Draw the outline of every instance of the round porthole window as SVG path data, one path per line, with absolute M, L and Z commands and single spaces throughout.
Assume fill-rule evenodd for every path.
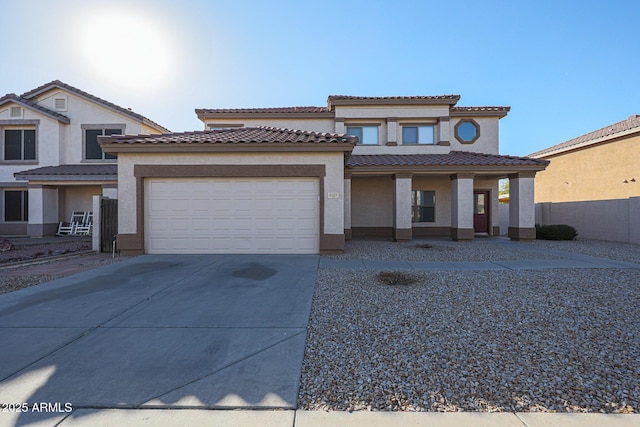
M 474 143 L 479 137 L 480 132 L 478 124 L 473 120 L 461 120 L 456 124 L 455 129 L 455 136 L 461 143 L 468 144 Z

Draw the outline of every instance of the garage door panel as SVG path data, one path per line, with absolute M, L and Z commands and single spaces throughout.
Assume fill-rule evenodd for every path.
M 212 178 L 168 179 L 150 179 L 145 182 L 145 250 L 150 253 L 317 253 L 319 249 L 319 219 L 318 180 L 314 178 L 255 179 L 251 178 Z

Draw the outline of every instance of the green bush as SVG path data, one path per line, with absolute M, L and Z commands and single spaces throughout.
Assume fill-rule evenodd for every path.
M 575 228 L 571 226 L 563 224 L 547 225 L 542 225 L 536 224 L 536 238 L 546 240 L 574 240 L 578 234 Z

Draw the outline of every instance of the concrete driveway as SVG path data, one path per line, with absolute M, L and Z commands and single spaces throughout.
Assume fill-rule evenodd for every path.
M 318 255 L 215 255 L 159 256 L 146 255 L 81 273 L 42 285 L 0 296 L 0 402 L 33 403 L 45 402 L 71 404 L 72 408 L 295 408 L 307 327 L 318 263 Z M 23 423 L 35 414 L 21 414 Z M 49 413 L 52 418 L 62 414 Z

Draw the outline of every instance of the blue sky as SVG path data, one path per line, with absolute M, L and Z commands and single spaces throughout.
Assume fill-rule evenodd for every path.
M 0 94 L 25 92 L 55 78 L 144 115 L 176 132 L 203 128 L 193 109 L 311 105 L 325 105 L 329 94 L 380 96 L 460 94 L 460 106 L 511 105 L 511 113 L 501 121 L 501 154 L 525 155 L 640 113 L 640 53 L 637 30 L 640 19 L 640 1 L 465 1 L 379 1 L 181 0 L 78 1 L 74 0 L 0 0 L 3 23 L 0 27 L 0 50 L 4 55 L 0 71 Z

